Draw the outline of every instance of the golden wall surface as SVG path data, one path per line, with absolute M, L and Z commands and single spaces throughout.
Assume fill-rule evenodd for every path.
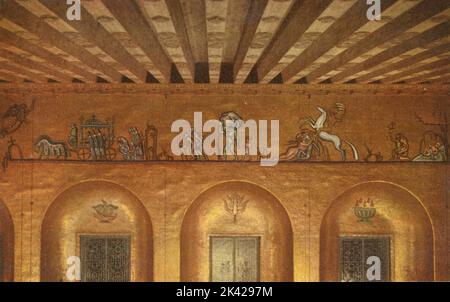
M 384 235 L 391 237 L 391 257 L 390 262 L 392 271 L 391 276 L 393 280 L 412 281 L 425 281 L 433 279 L 433 229 L 430 220 L 419 199 L 400 186 L 387 182 L 369 182 L 367 183 L 359 184 L 349 189 L 335 200 L 327 211 L 321 225 L 321 258 L 321 279 L 330 281 L 338 279 L 338 260 L 335 251 L 339 249 L 338 242 L 334 239 L 339 236 Z M 370 195 L 372 200 L 376 205 L 377 215 L 373 218 L 372 223 L 361 223 L 354 219 L 354 214 L 347 210 L 352 207 L 355 200 L 363 199 Z
M 87 181 L 79 184 L 62 193 L 47 211 L 41 227 L 41 281 L 63 280 L 67 270 L 67 259 L 71 256 L 78 256 L 80 248 L 79 235 L 90 234 L 131 235 L 131 276 L 132 280 L 152 281 L 152 232 L 150 219 L 143 204 L 130 192 L 120 186 L 110 182 L 96 181 Z M 102 200 L 110 202 L 119 207 L 120 215 L 111 223 L 102 223 L 92 217 L 92 204 Z
M 240 181 L 223 182 L 208 189 L 199 196 L 189 208 L 184 217 L 181 229 L 181 268 L 181 281 L 203 281 L 209 279 L 209 262 L 204 260 L 209 258 L 209 236 L 242 236 L 251 235 L 260 237 L 260 281 L 292 281 L 293 273 L 293 265 L 292 254 L 293 248 L 292 229 L 289 217 L 282 205 L 271 193 L 252 183 Z M 224 210 L 223 200 L 226 200 L 231 193 L 244 196 L 248 203 L 245 212 L 238 216 L 235 221 L 233 215 Z
M 35 105 L 20 128 L 0 141 L 0 155 L 6 153 L 9 136 L 13 137 L 23 154 L 22 161 L 16 148 L 4 171 L 0 173 L 0 196 L 4 209 L 0 208 L 0 230 L 5 242 L 3 250 L 12 269 L 5 268 L 6 278 L 18 281 L 64 280 L 67 256 L 78 256 L 78 234 L 95 233 L 132 234 L 132 280 L 147 281 L 209 280 L 208 234 L 240 235 L 255 234 L 262 236 L 261 251 L 261 279 L 305 281 L 337 280 L 338 236 L 389 234 L 393 240 L 391 280 L 450 280 L 450 269 L 448 187 L 448 164 L 444 162 L 411 162 L 420 153 L 424 133 L 431 131 L 449 139 L 444 122 L 448 115 L 448 91 L 441 89 L 414 87 L 405 89 L 377 86 L 295 89 L 272 86 L 184 86 L 160 86 L 156 89 L 151 85 L 98 86 L 76 85 L 58 86 L 6 85 L 0 92 L 0 112 L 5 112 L 11 105 L 24 103 L 30 106 L 34 96 Z M 149 123 L 158 129 L 158 153 L 170 152 L 170 143 L 175 134 L 170 132 L 171 122 L 181 118 L 192 121 L 195 110 L 203 112 L 204 119 L 217 119 L 222 112 L 235 111 L 245 119 L 280 120 L 280 148 L 282 153 L 304 125 L 302 121 L 306 117 L 318 118 L 317 107 L 333 108 L 337 102 L 346 105 L 345 117 L 334 125 L 332 131 L 353 144 L 358 150 L 362 160 L 343 162 L 334 147 L 324 142 L 330 154 L 329 161 L 283 162 L 274 167 L 260 167 L 259 162 L 217 161 L 182 161 L 176 157 L 171 161 L 123 161 L 117 153 L 117 161 L 103 162 L 77 161 L 76 153 L 66 160 L 40 160 L 32 145 L 43 134 L 57 141 L 67 141 L 71 125 L 94 115 L 101 120 L 114 119 L 115 136 L 129 137 L 128 128 L 135 127 L 142 131 Z M 246 210 L 235 222 L 222 206 L 226 194 L 238 192 L 250 199 Z M 372 198 L 378 213 L 370 224 L 362 226 L 352 212 L 356 199 Z M 391 161 L 394 144 L 391 140 L 391 133 L 401 133 L 409 139 L 408 161 Z M 103 199 L 118 206 L 116 220 L 107 224 L 98 221 L 92 208 Z M 383 161 L 373 162 L 373 154 L 383 155 Z

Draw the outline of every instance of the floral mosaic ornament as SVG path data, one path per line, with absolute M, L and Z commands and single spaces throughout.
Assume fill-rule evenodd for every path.
M 102 223 L 110 223 L 114 221 L 117 217 L 117 212 L 115 211 L 119 208 L 118 207 L 104 200 L 102 200 L 100 204 L 94 206 L 93 208 L 95 211 L 94 216 Z

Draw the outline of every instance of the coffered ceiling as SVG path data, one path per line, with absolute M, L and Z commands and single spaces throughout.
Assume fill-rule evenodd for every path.
M 368 4 L 362 0 L 81 0 L 81 21 L 69 21 L 66 16 L 68 5 L 63 0 L 0 0 L 0 81 L 15 82 L 155 83 L 341 83 L 448 83 L 450 78 L 450 0 L 381 0 L 382 10 L 381 21 L 370 21 L 367 17 Z

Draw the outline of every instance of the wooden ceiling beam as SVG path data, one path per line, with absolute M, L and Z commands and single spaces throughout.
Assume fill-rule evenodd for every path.
M 381 76 L 390 72 L 402 69 L 406 67 L 411 66 L 422 61 L 444 53 L 450 51 L 450 42 L 439 46 L 435 48 L 424 51 L 418 54 L 389 65 L 385 67 L 371 72 L 363 75 L 355 79 L 358 83 L 370 82 L 369 81 L 376 77 Z
M 187 62 L 187 66 L 191 74 L 192 78 L 195 78 L 195 61 L 192 52 L 191 46 L 189 42 L 189 39 L 183 13 L 182 7 L 180 1 L 176 0 L 165 0 L 166 6 L 168 10 L 173 24 L 181 47 L 186 61 Z
M 63 59 L 47 50 L 29 42 L 21 37 L 1 28 L 0 29 L 0 41 L 7 43 L 21 49 L 22 50 L 45 60 L 55 66 L 63 69 L 68 70 L 84 78 L 89 82 L 95 82 L 97 77 L 96 75 L 79 67 L 73 63 Z
M 326 63 L 322 65 L 310 73 L 305 77 L 305 81 L 309 83 L 331 71 L 335 70 L 354 59 L 355 59 L 379 45 L 380 45 L 396 37 L 405 31 L 411 28 L 447 9 L 450 7 L 450 2 L 447 0 L 435 0 L 431 1 L 423 1 L 418 4 L 393 20 L 380 28 L 353 46 L 338 55 Z M 387 1 L 380 1 L 383 3 Z
M 366 14 L 368 7 L 365 1 L 358 1 L 349 9 L 309 46 L 295 59 L 280 73 L 283 80 L 287 81 L 298 74 L 302 70 L 314 63 L 318 59 L 341 42 L 345 40 L 353 34 L 357 30 L 369 21 L 367 18 Z M 386 1 L 381 1 L 382 12 L 399 0 L 388 0 Z
M 224 39 L 225 43 L 223 50 L 222 59 L 223 62 L 229 63 L 233 62 L 237 52 L 242 34 L 244 31 L 245 25 L 252 1 L 248 0 L 243 0 L 241 1 L 229 1 L 227 9 L 226 24 L 225 31 L 225 35 Z
M 250 6 L 246 19 L 245 24 L 235 56 L 232 61 L 232 82 L 234 82 L 239 72 L 242 67 L 245 57 L 250 47 L 259 24 L 266 8 L 269 0 L 259 0 L 257 1 L 251 1 Z
M 450 75 L 445 75 L 436 79 L 433 79 L 427 81 L 431 84 L 439 83 L 440 84 L 449 84 L 450 82 Z
M 320 1 L 314 0 L 306 0 L 302 1 L 294 1 L 294 2 L 287 15 L 274 35 L 274 37 L 266 47 L 253 68 L 259 80 L 263 79 L 270 71 L 299 39 L 311 25 L 330 4 L 333 0 L 324 0 Z M 366 10 L 367 12 L 367 5 L 364 5 Z M 348 22 L 352 20 L 347 20 Z
M 450 68 L 448 65 L 444 66 L 441 65 L 434 69 L 427 72 L 425 71 L 427 70 L 421 70 L 421 72 L 415 75 L 411 76 L 402 77 L 401 79 L 396 80 L 395 81 L 391 83 L 397 84 L 395 83 L 420 83 L 426 81 L 431 78 L 438 76 L 447 74 L 449 72 Z M 388 82 L 383 82 L 384 84 L 388 84 L 392 81 L 388 80 Z
M 0 48 L 0 56 L 14 63 L 29 69 L 38 70 L 42 72 L 52 76 L 57 80 L 61 82 L 71 82 L 73 78 L 72 77 L 58 71 L 50 68 L 43 63 L 41 63 L 25 58 L 5 49 Z
M 90 67 L 98 71 L 111 78 L 112 82 L 121 82 L 122 75 L 114 69 L 86 50 L 82 47 L 78 45 L 68 38 L 62 33 L 52 27 L 14 1 L 4 1 L 2 8 L 3 17 L 9 20 L 30 32 L 38 36 L 42 40 L 54 46 L 71 55 Z
M 65 1 L 55 0 L 40 0 L 40 3 L 55 14 L 62 20 L 75 29 L 86 39 L 101 49 L 129 71 L 142 83 L 146 82 L 148 72 L 136 58 L 129 53 L 116 38 L 111 35 L 84 7 L 81 7 L 81 11 L 82 21 L 69 21 L 66 17 L 67 9 L 67 5 Z
M 195 66 L 194 82 L 198 83 L 209 83 L 208 47 L 208 43 L 206 19 L 206 7 L 205 0 L 168 0 L 167 2 L 177 1 L 181 7 L 187 35 Z
M 338 83 L 350 80 L 357 83 L 375 82 L 436 81 L 443 68 L 448 68 L 450 21 L 446 20 L 450 6 L 448 0 L 417 0 L 407 3 L 402 0 L 382 0 L 382 19 L 385 13 L 387 18 L 380 23 L 368 20 L 366 15 L 368 7 L 366 1 L 353 0 L 345 5 L 337 4 L 339 0 L 294 0 L 284 7 L 283 13 L 268 13 L 267 7 L 280 7 L 268 0 L 227 0 L 228 6 L 209 6 L 209 0 L 166 0 L 157 4 L 143 5 L 143 0 L 95 0 L 97 4 L 82 4 L 82 21 L 70 21 L 66 18 L 67 4 L 61 0 L 40 0 L 35 3 L 22 0 L 0 0 L 0 19 L 4 18 L 0 30 L 0 54 L 17 78 L 25 77 L 27 81 L 96 82 L 109 81 L 125 83 L 134 82 L 157 82 L 184 83 L 178 68 L 185 72 L 189 69 L 196 83 L 209 83 L 211 71 L 213 81 L 217 80 L 217 69 L 220 62 L 220 83 L 231 83 L 243 80 L 249 70 L 245 83 L 265 82 L 272 79 L 271 83 L 289 83 L 303 75 L 298 82 L 305 83 L 320 81 L 324 83 Z M 260 26 L 265 42 L 257 45 L 255 35 Z M 174 64 L 182 55 L 180 45 L 187 63 L 181 58 L 178 66 Z M 299 39 L 304 37 L 307 45 L 300 45 Z M 102 21 L 104 14 L 111 22 L 107 24 Z M 211 44 L 222 41 L 223 33 L 223 46 Z M 9 74 L 8 69 L 3 69 L 3 76 Z M 336 8 L 340 13 L 328 13 Z M 156 78 L 147 69 L 156 72 Z
M 47 83 L 48 79 L 40 74 L 37 73 L 24 68 L 15 64 L 12 64 L 8 62 L 2 62 L 1 64 L 1 68 L 15 73 L 16 74 L 20 74 L 25 76 L 30 80 L 34 82 L 41 83 Z
M 155 67 L 159 70 L 168 83 L 175 79 L 176 83 L 182 83 L 184 82 L 176 67 L 171 60 L 164 49 L 159 42 L 158 37 L 148 23 L 139 6 L 134 0 L 116 0 L 112 1 L 108 0 L 102 0 L 103 3 L 134 40 L 152 62 Z
M 402 81 L 408 84 L 424 82 L 431 78 L 433 78 L 437 76 L 445 76 L 450 73 L 450 67 L 446 66 L 444 67 L 439 69 L 428 73 L 426 74 L 420 75 L 416 77 L 406 79 Z
M 334 83 L 338 82 L 362 71 L 367 70 L 381 64 L 386 61 L 396 57 L 413 49 L 423 47 L 434 41 L 448 36 L 450 32 L 450 22 L 444 22 L 420 34 L 397 45 L 384 51 L 361 63 L 349 68 L 344 71 L 337 74 L 330 78 L 330 82 Z
M 244 0 L 240 1 L 228 1 L 225 29 L 224 46 L 222 52 L 222 64 L 221 62 L 219 81 L 221 83 L 231 83 L 234 81 L 233 76 L 233 62 L 236 56 L 245 26 L 249 11 L 251 7 L 252 1 L 248 0 Z
M 23 77 L 17 74 L 14 74 L 0 70 L 0 79 L 7 82 L 14 82 L 19 83 L 24 81 L 25 77 Z M 0 63 L 1 65 L 1 61 Z
M 400 81 L 404 78 L 415 74 L 418 73 L 430 70 L 439 69 L 445 66 L 450 64 L 450 59 L 441 59 L 443 60 L 439 60 L 423 65 L 419 66 L 409 69 L 403 71 L 392 75 L 382 79 L 381 78 L 381 82 L 386 83 L 391 83 Z

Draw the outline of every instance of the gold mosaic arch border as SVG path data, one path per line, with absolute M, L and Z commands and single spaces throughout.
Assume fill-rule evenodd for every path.
M 267 254 L 269 250 L 268 247 L 275 246 L 285 252 L 278 254 L 281 258 L 266 260 L 261 269 L 261 277 L 268 281 L 294 281 L 294 248 L 292 220 L 286 208 L 277 197 L 264 187 L 253 182 L 242 180 L 229 180 L 215 183 L 207 188 L 196 194 L 194 199 L 186 208 L 183 214 L 180 231 L 180 278 L 184 281 L 205 281 L 210 272 L 207 263 L 201 262 L 192 255 L 209 255 L 207 234 L 230 236 L 249 234 L 260 234 L 264 238 L 265 246 L 261 251 L 262 255 Z M 269 215 L 274 223 L 273 225 L 260 227 L 255 229 L 257 222 L 253 219 L 244 218 L 244 224 L 226 224 L 218 223 L 227 215 L 222 212 L 223 204 L 220 202 L 211 206 L 217 194 L 221 194 L 230 189 L 239 192 L 245 192 L 254 197 L 262 194 L 259 200 L 253 202 L 258 205 L 249 209 L 253 214 L 267 212 L 263 204 L 269 205 L 274 212 Z M 208 215 L 212 220 L 200 226 L 195 223 L 199 212 L 205 210 L 205 201 L 210 210 Z M 190 250 L 182 248 L 188 241 L 187 233 L 196 239 L 198 244 Z M 279 264 L 281 269 L 274 273 L 276 270 L 271 269 L 275 264 Z M 277 237 L 280 232 L 290 236 Z M 274 238 L 278 238 L 280 244 L 275 243 Z M 274 233 L 275 237 L 268 235 Z M 232 187 L 227 187 L 228 183 Z M 241 191 L 240 186 L 244 186 Z M 254 218 L 259 216 L 249 216 Z
M 48 211 L 56 200 L 58 199 L 60 195 L 74 187 L 80 185 L 87 183 L 96 182 L 102 182 L 111 184 L 115 185 L 119 187 L 123 190 L 127 191 L 133 195 L 137 200 L 139 200 L 146 210 L 150 219 L 150 222 L 153 223 L 151 218 L 150 213 L 141 198 L 134 191 L 122 184 L 114 180 L 103 178 L 88 178 L 90 179 L 79 181 L 74 181 L 59 187 L 57 191 L 53 191 L 55 192 L 53 196 L 43 212 L 42 216 L 43 218 L 47 215 Z M 25 160 L 14 160 L 19 163 L 27 161 Z M 42 219 L 39 228 L 42 229 L 42 223 L 44 219 Z M 77 161 L 69 162 L 70 163 L 77 164 Z M 89 164 L 89 162 L 84 162 L 85 164 Z M 58 163 L 56 160 L 54 163 Z M 103 164 L 108 164 L 107 162 Z
M 290 221 L 292 221 L 292 217 L 291 217 L 290 213 L 284 204 L 281 198 L 280 198 L 268 188 L 258 183 L 247 180 L 234 179 L 232 180 L 228 180 L 215 182 L 214 184 L 208 186 L 197 193 L 196 193 L 194 198 L 188 203 L 183 213 L 181 222 L 182 220 L 182 223 L 189 209 L 194 203 L 202 194 L 219 185 L 223 185 L 223 184 L 236 182 L 249 184 L 254 185 L 266 191 L 272 195 L 275 199 L 277 199 L 280 204 L 288 216 Z M 181 230 L 181 225 L 180 227 L 180 232 Z
M 47 281 L 51 280 L 55 281 L 56 276 L 61 268 L 60 266 L 67 252 L 67 246 L 60 245 L 64 238 L 75 236 L 82 234 L 101 234 L 112 232 L 115 234 L 123 233 L 125 229 L 130 233 L 132 239 L 136 244 L 135 248 L 132 248 L 131 255 L 131 260 L 136 270 L 131 272 L 132 281 L 152 281 L 154 278 L 154 241 L 153 223 L 150 213 L 140 198 L 126 187 L 111 181 L 102 179 L 104 180 L 89 180 L 78 182 L 71 184 L 66 188 L 56 194 L 56 198 L 51 199 L 43 215 L 39 229 L 41 234 L 40 273 L 41 280 Z M 131 216 L 135 219 L 121 219 L 116 221 L 110 225 L 101 225 L 101 222 L 95 221 L 92 216 L 92 221 L 85 225 L 75 222 L 73 224 L 76 228 L 70 229 L 70 233 L 61 232 L 60 241 L 56 243 L 52 243 L 54 248 L 62 249 L 63 252 L 59 252 L 52 257 L 50 245 L 44 243 L 49 240 L 49 235 L 60 234 L 51 226 L 56 226 L 61 223 L 61 215 L 67 215 L 71 209 L 78 208 L 80 212 L 85 214 L 92 209 L 85 206 L 89 201 L 81 203 L 75 203 L 66 209 L 62 209 L 57 203 L 65 203 L 79 200 L 81 197 L 72 194 L 77 190 L 81 190 L 88 196 L 94 195 L 116 194 L 120 191 L 120 196 L 125 197 L 121 202 L 116 200 L 117 204 L 125 207 L 126 211 L 132 211 L 126 217 Z M 79 242 L 78 241 L 70 248 L 74 248 L 73 252 L 77 255 L 79 246 Z M 144 232 L 145 237 L 138 236 L 140 231 Z M 47 263 L 46 271 L 42 270 Z M 101 189 L 93 188 L 98 185 Z
M 401 185 L 393 182 L 382 180 L 373 180 L 371 181 L 367 181 L 355 184 L 349 187 L 340 193 L 336 198 L 336 199 L 343 194 L 349 190 L 350 190 L 360 185 L 371 183 L 383 183 L 392 185 L 400 188 L 404 190 L 413 196 L 420 204 L 426 213 L 429 220 L 432 228 L 433 238 L 433 250 L 435 250 L 435 240 L 436 236 L 435 231 L 435 227 L 434 222 L 428 209 L 425 205 L 422 199 L 409 189 L 404 186 Z M 436 277 L 436 268 L 435 257 L 433 257 L 434 275 L 435 279 Z M 330 204 L 330 208 L 331 206 L 333 204 Z
M 432 242 L 432 251 L 433 279 L 437 281 L 436 270 L 436 258 L 435 254 L 436 248 L 436 234 L 434 222 L 428 209 L 425 205 L 422 199 L 409 189 L 406 187 L 400 184 L 388 181 L 382 180 L 371 180 L 369 181 L 359 182 L 344 189 L 338 194 L 336 196 L 331 202 L 324 213 L 320 226 L 320 234 L 322 234 L 322 229 L 324 221 L 323 219 L 327 216 L 335 201 L 339 199 L 343 195 L 352 190 L 360 186 L 371 184 L 386 184 L 391 185 L 400 189 L 404 191 L 410 195 L 419 203 L 421 208 L 423 209 L 426 214 L 427 219 L 431 227 L 432 237 L 433 235 Z

